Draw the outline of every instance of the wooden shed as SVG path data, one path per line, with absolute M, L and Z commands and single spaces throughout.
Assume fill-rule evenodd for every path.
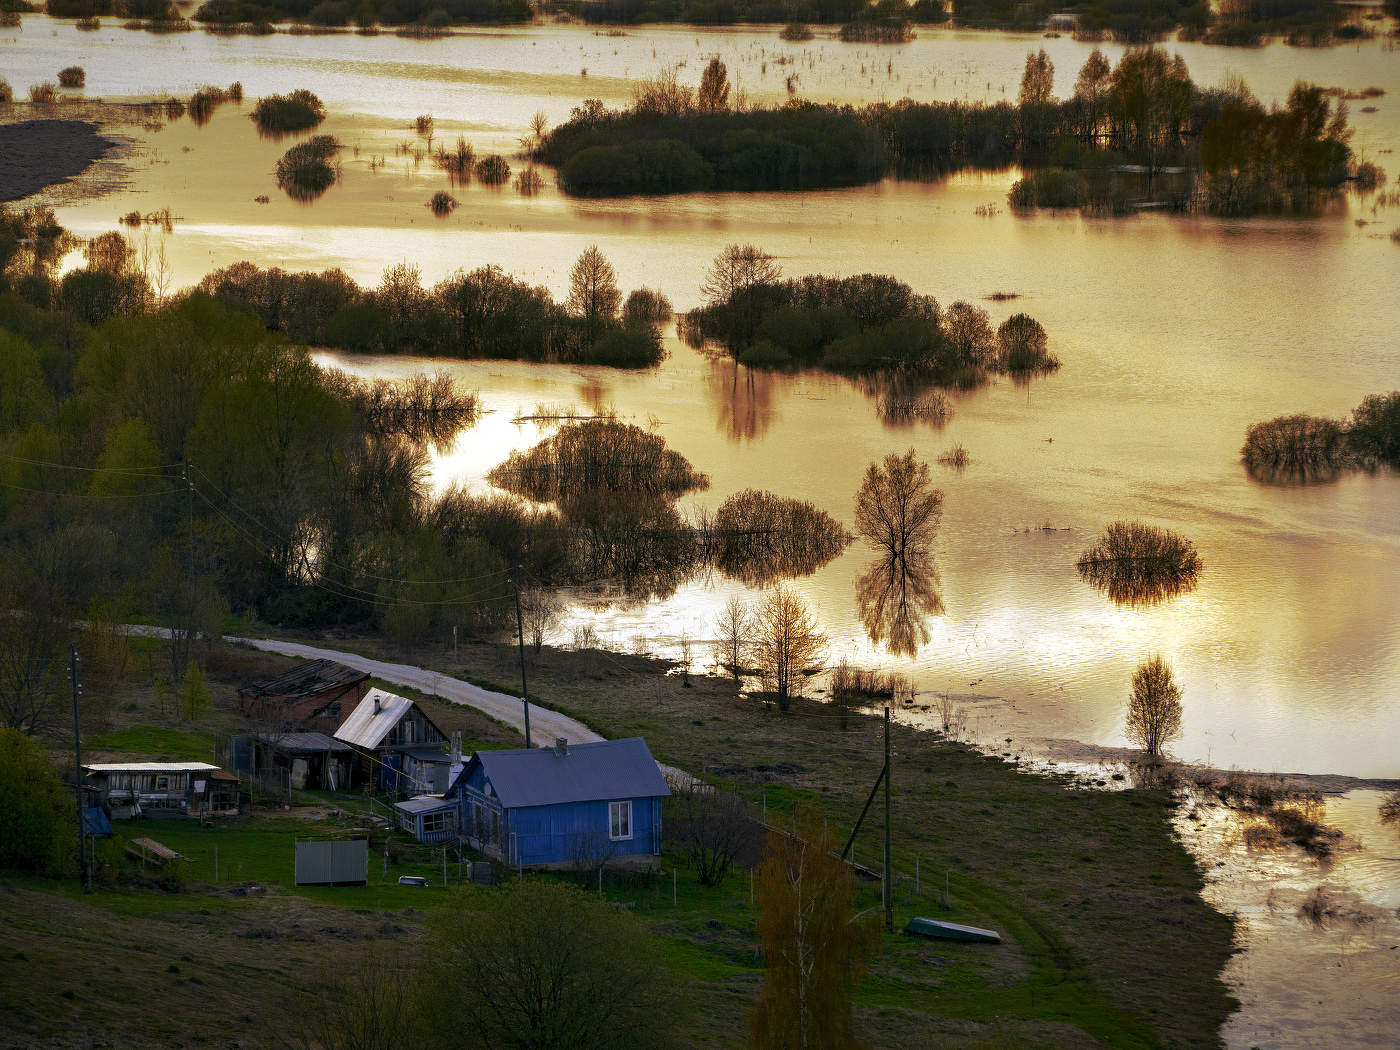
M 198 762 L 116 762 L 90 764 L 83 766 L 88 782 L 104 811 L 114 818 L 176 816 L 237 815 L 239 807 L 238 779 L 213 764 Z
M 280 731 L 303 730 L 333 732 L 369 691 L 369 674 L 328 659 L 319 659 L 299 664 L 283 674 L 248 682 L 239 689 L 239 709 L 244 716 Z

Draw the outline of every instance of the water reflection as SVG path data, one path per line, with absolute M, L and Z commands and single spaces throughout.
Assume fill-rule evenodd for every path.
M 931 555 L 926 551 L 907 551 L 903 556 L 889 555 L 876 559 L 856 582 L 856 595 L 861 618 L 868 636 L 872 642 L 885 644 L 892 655 L 914 657 L 921 646 L 929 641 L 931 636 L 927 623 L 928 618 L 944 613 L 944 605 L 939 592 L 940 579 Z
M 1187 540 L 1171 532 L 1138 522 L 1120 522 L 1111 523 L 1102 536 L 1081 555 L 1076 564 L 1081 578 L 1110 597 L 1119 606 L 1150 607 L 1196 587 L 1202 563 L 1193 545 Z
M 852 539 L 834 518 L 807 501 L 783 498 L 761 490 L 747 489 L 724 500 L 711 522 L 702 522 L 699 529 L 704 544 L 706 560 L 731 579 L 736 579 L 750 587 L 764 587 L 779 580 L 809 576 L 843 552 Z
M 761 438 L 767 431 L 774 417 L 774 374 L 759 372 L 727 359 L 714 358 L 706 376 L 707 390 L 716 409 L 718 430 L 734 442 Z

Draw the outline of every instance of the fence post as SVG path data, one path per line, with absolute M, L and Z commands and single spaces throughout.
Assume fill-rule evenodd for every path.
M 678 892 L 677 888 L 678 884 L 677 877 L 677 869 L 673 868 L 673 907 L 676 907 L 678 903 Z

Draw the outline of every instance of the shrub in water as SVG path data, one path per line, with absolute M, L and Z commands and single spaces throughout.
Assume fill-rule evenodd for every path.
M 275 95 L 260 99 L 253 111 L 252 116 L 262 132 L 281 133 L 305 130 L 316 126 L 324 120 L 325 112 L 323 103 L 310 91 L 299 89 L 285 96 Z
M 332 163 L 341 145 L 333 136 L 317 135 L 290 148 L 276 164 L 276 177 L 278 185 L 294 200 L 309 201 L 318 197 L 336 181 L 338 173 Z
M 51 103 L 57 100 L 57 87 L 51 82 L 45 82 L 40 84 L 31 85 L 28 92 L 31 103 Z
M 85 70 L 78 66 L 70 66 L 61 70 L 58 74 L 59 85 L 66 88 L 83 88 L 85 84 Z
M 510 167 L 504 158 L 499 155 L 489 155 L 477 163 L 475 169 L 477 180 L 486 185 L 498 185 L 508 181 L 510 174 Z
M 457 207 L 459 202 L 449 193 L 445 191 L 436 191 L 428 203 L 430 208 L 437 217 L 446 217 Z

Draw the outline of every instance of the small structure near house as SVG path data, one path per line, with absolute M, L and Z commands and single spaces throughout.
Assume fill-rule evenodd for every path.
M 447 752 L 447 738 L 413 700 L 372 687 L 356 707 L 334 733 L 335 738 L 353 747 L 361 755 L 361 765 L 373 783 L 393 794 L 430 792 L 438 782 L 445 783 L 451 759 Z M 441 775 L 434 767 L 441 765 Z
M 446 799 L 440 794 L 425 794 L 395 803 L 393 807 L 400 827 L 414 836 L 417 841 L 424 843 L 455 841 L 458 837 L 458 802 L 454 799 Z
M 239 709 L 244 716 L 280 731 L 305 730 L 334 731 L 349 712 L 357 706 L 369 690 L 369 674 L 328 659 L 320 659 L 303 663 L 282 674 L 248 682 L 239 689 Z
M 294 881 L 296 885 L 363 885 L 367 884 L 368 860 L 368 839 L 361 838 L 346 840 L 318 841 L 295 841 Z
M 475 752 L 444 796 L 457 803 L 460 834 L 470 845 L 493 858 L 513 866 L 596 865 L 615 858 L 653 856 L 661 853 L 661 800 L 670 793 L 657 764 L 641 737 L 571 745 L 561 739 L 551 748 Z
M 348 744 L 322 732 L 271 732 L 233 738 L 230 751 L 230 763 L 235 773 L 242 775 L 256 771 L 263 773 L 272 772 L 276 783 L 286 782 L 291 790 L 315 789 L 338 790 L 350 787 L 356 756 L 354 749 Z
M 200 762 L 116 762 L 86 764 L 84 768 L 89 786 L 105 812 L 117 819 L 138 817 L 236 815 L 239 807 L 237 778 L 212 764 Z

